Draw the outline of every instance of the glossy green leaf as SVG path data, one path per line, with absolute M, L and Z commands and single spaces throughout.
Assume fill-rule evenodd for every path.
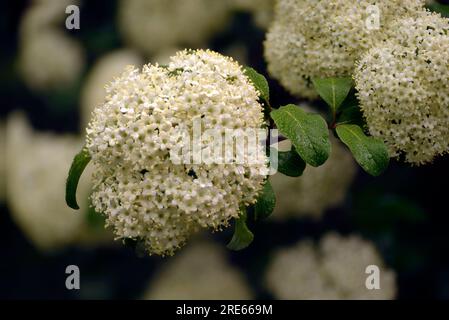
M 321 165 L 328 159 L 331 148 L 329 137 L 329 131 L 325 120 L 319 115 L 306 112 L 297 106 L 291 104 L 280 108 L 271 112 L 271 116 L 280 132 L 291 141 L 296 150 L 300 156 L 306 163 L 316 167 Z
M 338 136 L 344 144 L 346 144 L 352 153 L 355 159 L 366 172 L 374 176 L 378 176 L 388 167 L 389 159 L 388 151 L 384 143 L 379 139 L 366 136 L 363 131 L 359 126 L 351 124 L 344 124 L 336 126 L 336 131 Z
M 273 189 L 268 179 L 265 184 L 262 192 L 257 201 L 255 205 L 255 216 L 256 220 L 264 219 L 270 216 L 272 213 L 275 207 L 276 201 L 276 197 Z
M 353 85 L 352 79 L 348 77 L 344 78 L 326 78 L 320 79 L 316 78 L 312 79 L 312 81 L 318 93 L 323 99 L 331 108 L 335 113 L 346 98 Z
M 232 238 L 230 242 L 228 243 L 227 248 L 231 250 L 238 251 L 243 249 L 249 246 L 253 240 L 254 236 L 247 226 L 246 222 L 247 220 L 247 215 L 245 210 L 243 212 L 239 219 L 235 219 L 235 224 L 234 233 Z
M 86 213 L 86 220 L 89 227 L 93 230 L 103 230 L 105 226 L 105 217 L 103 214 L 96 212 L 94 208 L 90 205 Z
M 449 5 L 445 4 L 447 5 L 436 3 L 432 3 L 427 5 L 427 7 L 432 11 L 439 13 L 443 16 L 445 17 L 449 17 Z
M 358 100 L 354 92 L 351 92 L 342 104 L 339 109 L 337 120 L 337 124 L 355 124 L 363 127 L 364 123 L 363 114 L 360 108 Z
M 91 158 L 87 150 L 84 147 L 75 157 L 70 168 L 66 184 L 66 194 L 65 196 L 67 205 L 72 208 L 78 210 L 79 208 L 76 198 L 76 193 L 79 180 L 84 170 L 89 162 L 90 162 Z
M 245 67 L 244 71 L 246 76 L 249 78 L 255 87 L 259 92 L 261 97 L 265 102 L 269 104 L 269 86 L 268 82 L 264 76 L 256 71 L 256 70 L 250 67 Z

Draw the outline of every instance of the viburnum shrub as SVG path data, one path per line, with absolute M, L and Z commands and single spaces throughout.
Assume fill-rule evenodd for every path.
M 275 207 L 276 197 L 267 177 L 275 172 L 299 178 L 307 166 L 319 167 L 327 161 L 332 151 L 331 134 L 344 143 L 360 166 L 370 175 L 377 176 L 386 170 L 391 157 L 403 157 L 412 164 L 422 164 L 448 151 L 449 99 L 447 77 L 449 73 L 448 44 L 448 19 L 426 11 L 419 0 L 397 1 L 337 1 L 279 0 L 275 17 L 265 43 L 269 72 L 293 93 L 307 97 L 320 96 L 328 106 L 328 114 L 319 114 L 299 105 L 271 106 L 270 89 L 266 78 L 251 68 L 241 66 L 231 58 L 208 50 L 183 50 L 172 56 L 168 65 L 148 64 L 140 70 L 130 66 L 108 86 L 106 100 L 95 109 L 87 130 L 86 145 L 74 159 L 67 182 L 66 201 L 70 207 L 77 209 L 76 190 L 80 175 L 90 161 L 94 167 L 92 203 L 96 211 L 102 213 L 118 239 L 135 241 L 150 254 L 171 255 L 186 243 L 190 236 L 201 229 L 223 230 L 234 219 L 234 234 L 227 247 L 233 250 L 243 249 L 251 243 L 254 236 L 247 222 L 267 218 Z M 377 29 L 364 31 L 364 13 L 374 5 L 385 15 Z M 292 145 L 291 150 L 280 152 L 272 143 L 277 141 L 277 132 Z M 295 22 L 304 27 L 289 28 Z M 331 23 L 323 17 L 328 13 Z

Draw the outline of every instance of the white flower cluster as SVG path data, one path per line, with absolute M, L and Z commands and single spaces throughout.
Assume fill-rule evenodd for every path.
M 207 300 L 211 299 L 222 300 L 248 300 L 253 298 L 253 294 L 241 272 L 230 264 L 227 260 L 226 253 L 223 248 L 210 242 L 206 243 L 200 242 L 188 247 L 178 256 L 164 264 L 159 272 L 155 275 L 154 280 L 144 295 L 144 299 L 153 300 L 176 300 L 180 299 L 195 300 Z
M 291 177 L 278 173 L 270 177 L 270 181 L 276 194 L 276 206 L 271 217 L 275 220 L 284 220 L 289 218 L 310 217 L 316 219 L 321 218 L 327 209 L 333 208 L 341 205 L 345 198 L 347 192 L 356 174 L 357 167 L 351 155 L 336 139 L 332 139 L 332 150 L 331 155 L 324 165 L 316 168 L 308 166 L 301 177 L 297 178 Z
M 95 166 L 93 202 L 97 211 L 106 214 L 108 225 L 112 226 L 118 238 L 132 238 L 144 240 L 150 254 L 171 254 L 184 243 L 191 234 L 200 227 L 218 229 L 228 225 L 229 220 L 239 216 L 240 206 L 255 203 L 268 171 L 264 152 L 258 152 L 257 158 L 241 164 L 234 163 L 228 164 L 207 163 L 191 164 L 174 164 L 170 150 L 179 148 L 185 141 L 185 136 L 192 136 L 193 121 L 199 121 L 204 130 L 229 128 L 234 129 L 261 128 L 264 124 L 262 107 L 258 101 L 258 93 L 243 72 L 241 67 L 231 59 L 210 51 L 189 51 L 185 50 L 172 57 L 168 67 L 148 64 L 144 66 L 141 72 L 136 68 L 130 67 L 106 89 L 108 94 L 104 104 L 95 109 L 92 120 L 87 129 L 87 147 Z M 207 138 L 197 146 L 200 150 L 210 147 Z
M 403 154 L 407 162 L 418 165 L 430 162 L 436 156 L 448 152 L 449 144 L 449 19 L 443 18 L 439 15 L 424 12 L 418 17 L 405 18 L 396 22 L 388 41 L 376 46 L 365 54 L 357 66 L 354 76 L 362 109 L 371 135 L 382 138 L 389 147 L 391 156 L 399 156 Z
M 66 7 L 72 4 L 76 5 L 80 4 L 78 0 L 32 0 L 30 5 L 24 13 L 19 27 L 20 37 L 23 38 L 35 36 L 40 31 L 57 28 L 61 26 L 67 16 L 65 13 Z
M 265 54 L 270 74 L 281 82 L 281 84 L 293 94 L 312 99 L 317 97 L 310 80 L 313 77 L 327 77 L 352 75 L 355 63 L 363 53 L 379 41 L 384 39 L 391 25 L 396 19 L 420 10 L 424 4 L 423 0 L 327 0 L 320 1 L 312 0 L 280 0 L 276 3 L 275 16 L 267 35 L 265 45 Z M 375 26 L 378 12 L 379 14 L 379 27 Z M 369 10 L 375 6 L 379 12 Z
M 266 274 L 267 285 L 276 298 L 285 299 L 381 299 L 394 299 L 396 294 L 395 273 L 384 266 L 382 259 L 373 244 L 357 236 L 343 237 L 334 233 L 328 233 L 317 246 L 308 241 L 299 242 L 296 246 L 276 252 Z M 366 267 L 374 264 L 380 271 L 380 289 L 367 289 L 366 280 L 369 275 L 365 273 Z
M 142 58 L 134 51 L 127 49 L 122 49 L 107 54 L 99 59 L 95 64 L 90 71 L 82 90 L 81 97 L 81 111 L 82 119 L 81 124 L 83 129 L 87 126 L 92 116 L 92 112 L 96 106 L 102 104 L 106 96 L 106 91 L 105 84 L 111 82 L 114 78 L 119 76 L 127 65 L 139 66 L 143 64 Z
M 46 1 L 34 1 L 22 19 L 20 28 L 19 57 L 19 66 L 23 79 L 29 87 L 35 90 L 48 90 L 65 88 L 73 84 L 79 77 L 85 65 L 85 59 L 83 49 L 79 43 L 72 39 L 62 31 L 59 25 L 66 18 L 65 11 L 66 6 L 74 2 L 69 0 L 48 0 Z
M 228 20 L 230 12 L 230 5 L 229 0 L 122 0 L 119 3 L 119 28 L 125 40 L 130 44 L 148 55 L 153 54 L 170 47 L 177 46 L 197 47 L 202 45 L 206 41 L 216 32 L 223 28 Z
M 82 140 L 73 136 L 55 136 L 51 134 L 33 132 L 26 121 L 23 115 L 15 114 L 8 119 L 6 141 L 6 149 L 7 200 L 11 209 L 12 217 L 28 238 L 39 248 L 43 250 L 51 250 L 58 249 L 71 244 L 79 244 L 80 237 L 88 232 L 89 228 L 86 221 L 86 215 L 82 213 L 76 213 L 65 204 L 64 197 L 66 176 L 74 155 L 82 145 Z M 90 190 L 89 175 L 86 171 L 86 176 L 80 181 L 78 198 L 85 201 L 83 208 L 88 207 L 88 197 Z M 97 238 L 91 237 L 92 243 L 103 242 L 104 235 Z

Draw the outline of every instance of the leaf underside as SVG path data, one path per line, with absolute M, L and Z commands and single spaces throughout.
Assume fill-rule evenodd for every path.
M 351 151 L 355 159 L 366 172 L 374 176 L 378 176 L 388 167 L 389 159 L 388 151 L 384 143 L 379 139 L 366 136 L 363 131 L 359 126 L 351 124 L 345 124 L 336 126 L 336 131 L 338 136 L 341 140 Z

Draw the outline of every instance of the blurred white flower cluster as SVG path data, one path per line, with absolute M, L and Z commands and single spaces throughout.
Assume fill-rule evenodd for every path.
M 291 218 L 310 217 L 316 219 L 321 218 L 327 209 L 333 208 L 342 204 L 345 198 L 347 192 L 356 174 L 357 167 L 350 153 L 336 139 L 332 139 L 332 151 L 330 157 L 324 165 L 316 168 L 308 166 L 301 177 L 296 178 L 286 176 L 280 173 L 270 176 L 270 181 L 276 194 L 276 206 L 272 215 L 272 220 L 284 220 Z
M 34 0 L 23 16 L 20 27 L 19 51 L 19 66 L 22 77 L 28 86 L 34 90 L 42 90 L 63 89 L 72 85 L 80 76 L 84 68 L 85 62 L 84 50 L 79 42 L 71 38 L 64 32 L 63 23 L 66 17 L 65 10 L 68 5 L 78 3 L 77 1 L 67 0 Z
M 221 246 L 216 245 L 211 242 L 197 242 L 188 247 L 172 260 L 166 261 L 159 272 L 155 275 L 154 280 L 150 285 L 143 298 L 151 300 L 176 300 L 180 299 L 197 300 L 207 300 L 211 299 L 218 300 L 247 300 L 253 298 L 253 294 L 246 281 L 244 275 L 227 261 L 226 252 Z
M 109 238 L 101 231 L 98 237 L 90 235 L 85 214 L 72 210 L 65 204 L 64 197 L 66 176 L 74 154 L 82 147 L 82 139 L 75 136 L 65 136 L 34 132 L 27 122 L 24 116 L 20 114 L 15 114 L 10 116 L 7 123 L 6 142 L 5 150 L 6 154 L 6 184 L 7 199 L 14 220 L 28 238 L 39 248 L 43 250 L 52 250 L 61 248 L 67 245 L 89 243 L 93 244 L 105 241 Z M 89 175 L 86 171 L 86 175 L 81 181 L 79 187 L 79 198 L 85 201 L 83 208 L 88 208 L 88 198 L 90 190 Z
M 0 203 L 1 203 L 5 200 L 6 180 L 6 132 L 4 123 L 0 120 Z
M 388 146 L 392 156 L 405 155 L 405 160 L 410 163 L 420 165 L 431 161 L 436 156 L 448 152 L 449 146 L 449 19 L 424 11 L 416 18 L 405 18 L 395 23 L 388 41 L 373 48 L 365 54 L 358 64 L 354 75 L 358 92 L 358 97 L 371 134 L 384 140 Z
M 302 241 L 290 248 L 282 249 L 276 252 L 266 274 L 266 282 L 268 288 L 276 298 L 285 299 L 394 299 L 396 294 L 395 273 L 385 267 L 381 257 L 373 244 L 357 236 L 343 237 L 334 233 L 329 233 L 321 239 L 318 246 L 309 241 Z M 369 265 L 376 265 L 380 271 L 380 289 L 367 289 L 366 284 L 366 279 L 370 275 L 364 272 Z
M 199 121 L 203 130 L 222 128 L 238 129 L 261 128 L 264 124 L 262 107 L 258 101 L 258 93 L 243 72 L 242 68 L 231 59 L 210 51 L 189 51 L 185 50 L 172 57 L 167 67 L 149 64 L 144 66 L 141 72 L 133 67 L 128 67 L 125 72 L 108 86 L 106 102 L 94 110 L 93 118 L 87 129 L 87 148 L 95 165 L 93 202 L 97 211 L 106 214 L 108 225 L 112 226 L 118 238 L 130 238 L 143 240 L 150 254 L 173 254 L 176 249 L 183 245 L 189 236 L 200 227 L 218 229 L 228 225 L 230 219 L 238 217 L 241 207 L 255 202 L 258 194 L 261 190 L 267 173 L 266 158 L 264 152 L 257 152 L 256 161 L 247 161 L 243 164 L 232 163 L 228 164 L 207 163 L 175 164 L 170 151 L 186 143 L 185 135 L 192 136 L 194 122 Z M 209 147 L 207 139 L 199 143 L 199 150 Z

